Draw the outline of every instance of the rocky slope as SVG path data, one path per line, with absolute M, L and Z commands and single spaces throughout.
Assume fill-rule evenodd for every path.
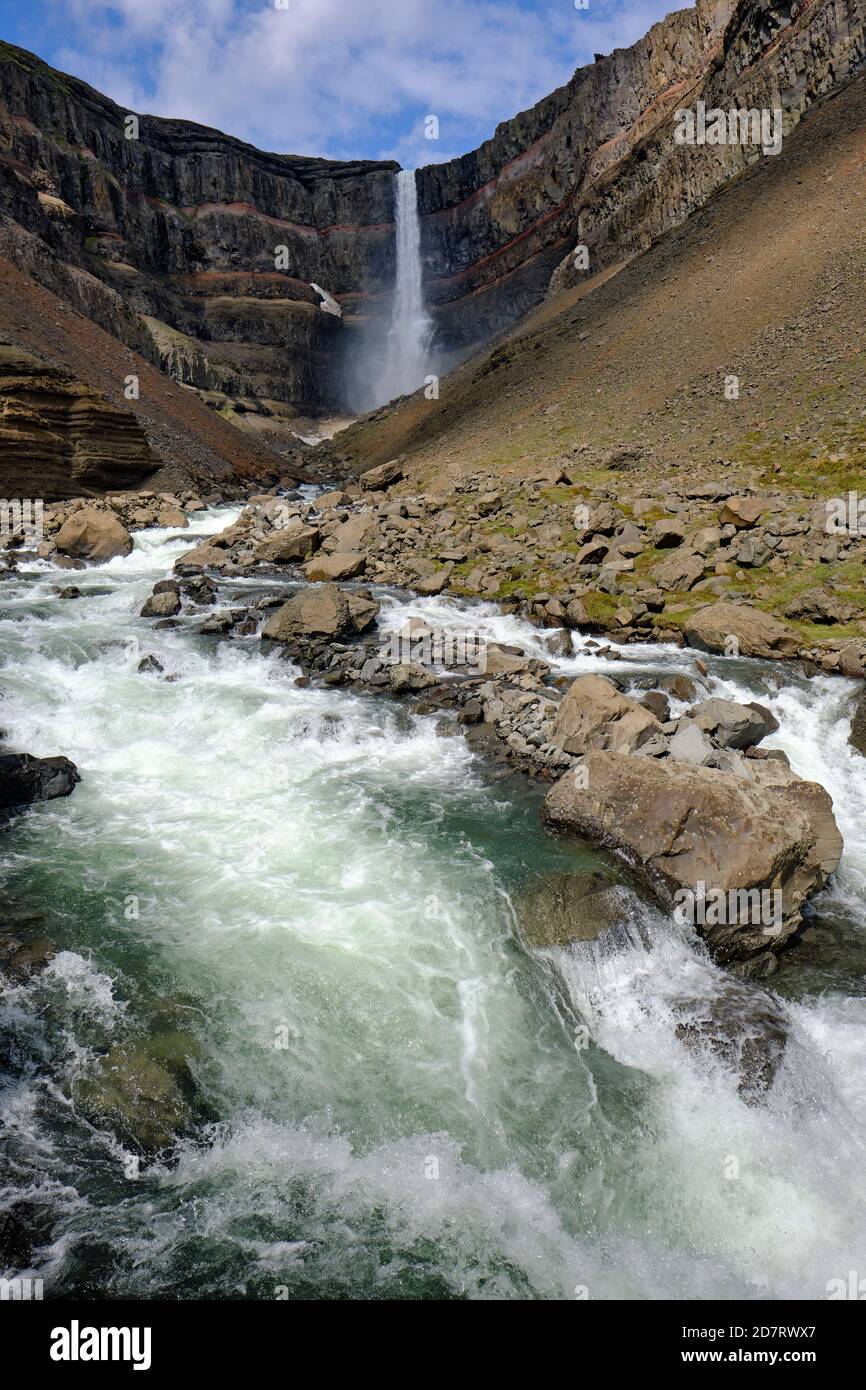
M 787 136 L 810 105 L 862 66 L 864 5 L 758 0 L 699 0 L 694 8 L 669 15 L 633 47 L 602 57 L 530 111 L 500 126 L 493 139 L 461 159 L 421 170 L 420 185 L 429 291 L 443 342 L 477 346 L 543 298 L 551 281 L 566 286 L 586 278 L 569 253 L 580 242 L 588 247 L 591 274 L 646 247 L 664 231 L 680 223 L 732 177 L 761 156 L 756 146 L 726 145 L 683 147 L 673 140 L 674 112 L 703 100 L 708 108 L 780 108 Z
M 605 630 L 678 632 L 698 608 L 719 598 L 763 608 L 794 627 L 801 648 L 863 640 L 863 536 L 856 511 L 840 525 L 833 522 L 834 500 L 862 491 L 866 452 L 862 383 L 866 351 L 866 247 L 863 170 L 866 159 L 866 79 L 859 77 L 809 111 L 780 152 L 746 171 L 686 222 L 615 273 L 554 295 L 507 338 L 442 380 L 438 402 L 418 397 L 363 420 L 338 437 L 323 468 L 354 476 L 399 456 L 404 477 L 396 492 L 433 497 L 442 509 L 439 524 L 417 542 L 416 553 L 441 570 L 455 592 L 569 604 L 580 599 L 589 620 Z

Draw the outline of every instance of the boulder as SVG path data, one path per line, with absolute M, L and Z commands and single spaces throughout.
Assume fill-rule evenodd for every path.
M 325 582 L 352 578 L 364 573 L 366 566 L 366 557 L 363 553 L 348 552 L 329 555 L 321 554 L 304 566 L 304 575 L 312 582 Z
M 351 516 L 336 528 L 329 537 L 324 547 L 330 553 L 355 553 L 366 549 L 372 533 L 375 529 L 375 520 L 370 512 L 360 512 Z
M 65 555 L 98 563 L 129 554 L 133 548 L 132 536 L 114 514 L 91 507 L 84 507 L 75 513 L 61 527 L 54 538 L 55 547 Z
M 352 627 L 358 633 L 365 631 L 376 621 L 380 610 L 380 605 L 378 601 L 363 595 L 350 592 L 345 595 Z
M 280 531 L 260 542 L 254 552 L 255 561 L 273 564 L 285 564 L 296 563 L 309 559 L 318 548 L 320 541 L 319 529 L 299 524 Z
M 571 685 L 560 704 L 550 732 L 549 743 L 567 753 L 580 755 L 591 749 L 607 749 L 630 752 L 661 731 L 661 726 L 653 714 L 636 701 L 623 695 L 604 676 L 586 675 L 577 678 Z
M 176 568 L 192 565 L 207 569 L 225 570 L 232 568 L 233 564 L 231 557 L 224 548 L 216 545 L 213 539 L 209 539 L 179 558 L 175 563 Z
M 0 807 L 5 808 L 30 804 L 35 802 L 68 796 L 81 779 L 75 764 L 65 757 L 37 758 L 27 753 L 0 753 Z
M 799 649 L 799 639 L 792 629 L 772 616 L 750 606 L 721 602 L 699 610 L 686 621 L 683 630 L 686 643 L 691 647 L 710 652 L 725 652 L 731 639 L 735 639 L 740 655 L 766 659 L 794 657 Z
M 384 490 L 400 481 L 404 475 L 402 464 L 396 459 L 372 468 L 361 475 L 360 480 L 361 486 L 367 490 L 374 491 Z
M 655 523 L 652 529 L 652 542 L 658 549 L 674 548 L 682 544 L 685 537 L 685 524 L 677 518 L 663 518 Z
M 423 666 L 416 663 L 401 663 L 390 667 L 388 673 L 390 687 L 394 693 L 402 693 L 419 691 L 437 683 L 437 677 Z
M 743 762 L 750 775 L 746 778 L 670 759 L 633 758 L 617 752 L 591 751 L 553 787 L 544 804 L 547 823 L 572 833 L 596 847 L 617 852 L 644 875 L 646 884 L 666 907 L 673 908 L 682 892 L 698 893 L 700 887 L 727 894 L 754 890 L 780 893 L 780 913 L 771 923 L 735 919 L 696 925 L 720 960 L 743 960 L 781 944 L 797 928 L 803 903 L 838 867 L 842 846 L 828 793 L 816 783 L 803 782 L 781 762 Z
M 755 497 L 731 497 L 722 506 L 719 511 L 719 520 L 722 526 L 733 525 L 739 529 L 747 529 L 755 525 L 765 508 L 766 504 L 763 500 Z
M 453 568 L 449 565 L 427 577 L 417 580 L 414 586 L 415 591 L 421 596 L 436 596 L 444 591 L 448 586 Z
M 707 735 L 690 719 L 681 719 L 669 743 L 670 756 L 677 760 L 697 765 L 707 765 L 714 753 L 713 745 Z
M 146 618 L 163 618 L 175 616 L 181 609 L 181 600 L 177 593 L 170 590 L 152 594 L 141 609 L 140 616 Z
M 714 698 L 705 701 L 689 710 L 689 718 L 721 748 L 744 749 L 757 745 L 764 738 L 778 729 L 778 722 L 770 711 L 761 706 L 740 704 L 726 699 Z
M 784 611 L 786 617 L 821 625 L 830 625 L 849 622 L 858 612 L 857 607 L 843 601 L 826 588 L 815 588 L 803 593 L 789 603 Z
M 664 591 L 689 591 L 702 578 L 705 568 L 704 558 L 696 553 L 679 550 L 668 559 L 655 567 L 653 577 L 657 586 Z
M 262 631 L 262 637 L 279 642 L 289 642 L 301 637 L 334 637 L 346 631 L 351 625 L 351 615 L 347 598 L 337 586 L 331 584 L 301 590 L 268 619 Z

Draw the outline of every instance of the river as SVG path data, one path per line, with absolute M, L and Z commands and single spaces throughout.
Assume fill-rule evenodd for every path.
M 0 841 L 6 893 L 43 912 L 57 955 L 25 984 L 0 984 L 1 1212 L 26 1213 L 33 1235 L 29 1269 L 53 1295 L 100 1297 L 590 1299 L 826 1298 L 827 1282 L 863 1265 L 866 1008 L 866 782 L 846 741 L 854 684 L 754 662 L 709 661 L 713 693 L 764 700 L 782 722 L 771 742 L 832 792 L 846 848 L 840 873 L 815 905 L 813 940 L 769 982 L 783 997 L 791 1035 L 766 1102 L 746 1104 L 724 1059 L 685 1048 L 675 1035 L 676 1008 L 717 993 L 723 977 L 689 933 L 633 898 L 633 929 L 617 949 L 525 950 L 515 930 L 515 905 L 539 873 L 593 867 L 592 855 L 541 830 L 540 791 L 495 774 L 457 737 L 439 737 L 436 719 L 345 691 L 298 689 L 279 653 L 264 654 L 256 637 L 226 641 L 195 634 L 195 621 L 165 632 L 137 616 L 144 599 L 196 536 L 220 532 L 237 514 L 225 508 L 198 515 L 180 541 L 164 530 L 138 533 L 133 554 L 86 573 L 59 572 L 40 562 L 2 584 L 0 718 L 9 747 L 73 758 L 84 779 L 69 799 L 40 805 L 12 823 Z M 195 1081 L 204 1116 L 168 1161 L 143 1160 L 69 1100 L 105 1052 L 152 1037 L 168 1019 L 196 1037 Z M 392 627 L 413 613 L 541 650 L 539 632 L 489 606 L 387 597 Z M 689 652 L 627 647 L 613 663 L 590 653 L 555 663 L 564 672 L 640 673 L 694 669 Z M 151 652 L 175 681 L 137 671 Z M 232 581 L 239 598 L 264 592 L 266 581 Z M 78 584 L 82 598 L 62 601 L 58 588 Z

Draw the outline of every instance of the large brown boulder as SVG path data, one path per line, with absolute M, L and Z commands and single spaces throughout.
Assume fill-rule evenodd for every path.
M 256 561 L 274 564 L 289 564 L 307 560 L 318 549 L 321 534 L 317 528 L 305 526 L 300 523 L 276 533 L 258 544 L 254 553 Z
M 794 631 L 770 615 L 750 606 L 722 602 L 699 610 L 687 620 L 683 629 L 686 643 L 691 647 L 710 652 L 727 652 L 731 638 L 735 639 L 740 655 L 766 659 L 794 657 L 799 649 L 799 639 Z
M 551 729 L 549 742 L 564 751 L 579 756 L 593 749 L 631 752 L 649 739 L 652 734 L 661 732 L 661 726 L 653 714 L 636 701 L 622 695 L 610 681 L 601 676 L 587 675 L 576 678 L 561 702 Z
M 749 765 L 749 778 L 676 761 L 637 758 L 614 752 L 592 751 L 549 792 L 543 812 L 548 823 L 575 834 L 592 845 L 619 853 L 642 874 L 659 899 L 670 908 L 681 902 L 681 892 L 727 894 L 754 890 L 780 893 L 778 920 L 750 922 L 746 914 L 729 913 L 723 922 L 694 923 L 722 960 L 745 959 L 779 945 L 796 929 L 804 901 L 837 869 L 843 846 L 827 792 L 817 784 L 802 781 L 782 763 Z
M 360 478 L 361 486 L 368 490 L 384 490 L 400 481 L 404 475 L 402 464 L 397 460 L 393 460 L 372 468 L 363 473 Z
M 112 512 L 103 511 L 93 507 L 84 507 L 78 511 L 63 524 L 54 539 L 56 547 L 61 553 L 74 557 L 100 563 L 129 554 L 133 547 L 132 536 Z
M 268 619 L 263 628 L 262 636 L 278 642 L 293 642 L 299 638 L 312 637 L 335 637 L 348 630 L 352 624 L 348 599 L 336 585 L 322 585 L 301 590 Z
M 329 555 L 320 554 L 304 566 L 304 574 L 310 581 L 315 582 L 349 579 L 362 574 L 366 567 L 366 557 L 363 553 L 349 552 Z

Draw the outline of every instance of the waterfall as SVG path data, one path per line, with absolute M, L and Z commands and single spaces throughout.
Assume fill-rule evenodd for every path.
M 415 172 L 403 170 L 396 175 L 395 188 L 396 252 L 396 273 L 394 297 L 377 394 L 381 403 L 413 392 L 421 387 L 428 372 L 432 325 L 424 304 L 421 255 L 421 233 Z

